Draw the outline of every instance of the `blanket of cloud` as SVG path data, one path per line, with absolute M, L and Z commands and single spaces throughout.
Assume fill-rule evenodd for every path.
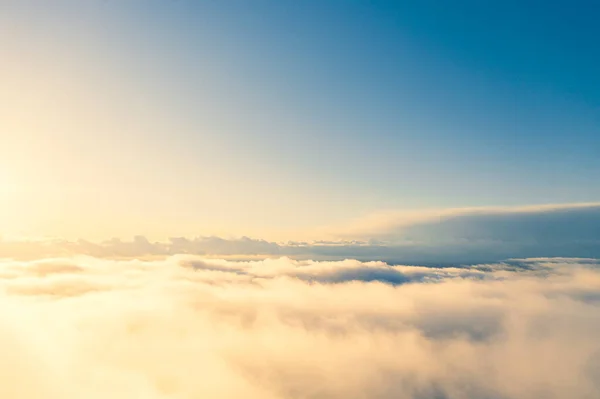
M 288 256 L 296 259 L 335 260 L 350 258 L 364 260 L 381 260 L 393 263 L 441 265 L 460 263 L 473 264 L 499 261 L 509 258 L 554 257 L 600 257 L 600 204 L 565 205 L 511 208 L 480 208 L 433 211 L 414 214 L 390 212 L 372 216 L 331 234 L 335 239 L 323 241 L 277 243 L 245 237 L 233 239 L 214 237 L 199 237 L 195 238 L 175 237 L 165 242 L 151 242 L 143 236 L 137 236 L 131 242 L 115 239 L 95 244 L 85 240 L 72 241 L 60 240 L 0 240 L 0 257 L 20 259 L 85 254 L 97 257 L 137 257 L 160 255 L 188 254 L 245 257 Z
M 258 398 L 262 399 L 311 398 L 484 399 L 597 399 L 600 395 L 600 261 L 592 259 L 538 258 L 457 268 L 390 265 L 383 262 L 337 261 L 333 262 L 301 261 L 285 258 L 238 262 L 178 254 L 160 260 L 102 259 L 86 256 L 0 262 L 0 374 L 0 397 L 22 399 L 122 399 Z

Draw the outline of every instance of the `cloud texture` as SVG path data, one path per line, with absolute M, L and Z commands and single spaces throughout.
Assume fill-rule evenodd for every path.
M 468 267 L 431 268 L 349 260 L 337 262 L 296 261 L 286 258 L 247 262 L 236 262 L 180 255 L 152 261 L 99 259 L 85 256 L 24 261 L 4 261 L 0 266 L 0 372 L 4 378 L 0 388 L 1 398 L 105 399 L 270 398 L 550 399 L 557 398 L 590 399 L 600 397 L 600 264 L 594 259 L 528 259 Z

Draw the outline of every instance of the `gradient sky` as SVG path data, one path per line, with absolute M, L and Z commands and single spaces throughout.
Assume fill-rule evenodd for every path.
M 0 233 L 96 238 L 142 234 L 152 237 L 206 234 L 235 235 L 247 234 L 274 239 L 387 210 L 574 203 L 600 201 L 600 44 L 600 7 L 595 2 L 473 1 L 182 1 L 112 1 L 0 1 L 0 220 Z

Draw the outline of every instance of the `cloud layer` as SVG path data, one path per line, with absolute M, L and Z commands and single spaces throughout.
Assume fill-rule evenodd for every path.
M 442 264 L 495 262 L 509 258 L 550 257 L 583 257 L 600 258 L 600 204 L 578 204 L 570 205 L 512 208 L 484 208 L 432 211 L 418 214 L 388 213 L 373 216 L 350 225 L 332 230 L 329 241 L 293 242 L 279 243 L 245 237 L 234 239 L 215 237 L 200 237 L 194 238 L 174 237 L 165 242 L 152 242 L 140 235 L 129 241 L 115 239 L 99 243 L 80 240 L 75 242 L 62 240 L 44 241 L 0 240 L 0 257 L 20 259 L 83 254 L 99 257 L 139 257 L 157 255 L 165 256 L 184 253 L 209 256 L 247 258 L 288 256 L 296 259 L 341 260 L 347 258 L 363 260 L 381 260 L 393 263 Z
M 600 397 L 600 263 L 592 259 L 528 259 L 465 267 L 391 266 L 385 263 L 350 260 L 335 262 L 297 261 L 286 258 L 239 262 L 179 255 L 153 261 L 100 259 L 84 256 L 23 261 L 5 261 L 0 264 L 0 372 L 4 376 L 0 397 L 25 399 L 134 398 L 152 399 L 225 398 L 307 398 L 518 399 L 557 398 L 590 399 Z

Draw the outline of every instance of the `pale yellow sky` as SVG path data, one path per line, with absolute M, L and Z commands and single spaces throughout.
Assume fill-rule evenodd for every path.
M 11 35 L 2 35 L 0 39 L 3 61 L 0 70 L 0 171 L 0 233 L 7 235 L 44 235 L 78 238 L 102 239 L 114 236 L 124 237 L 141 234 L 158 239 L 173 235 L 221 234 L 226 235 L 251 234 L 274 237 L 278 231 L 309 227 L 327 219 L 350 216 L 347 205 L 325 211 L 323 199 L 306 190 L 307 181 L 297 183 L 298 193 L 290 192 L 296 183 L 282 182 L 273 169 L 259 165 L 253 155 L 231 149 L 221 137 L 237 127 L 234 119 L 224 126 L 219 121 L 174 109 L 177 99 L 164 98 L 137 75 L 136 68 L 144 72 L 142 63 L 128 65 L 131 60 L 118 49 L 87 46 L 99 43 L 93 25 L 83 38 L 70 36 L 74 32 L 56 31 L 49 38 L 41 27 L 14 26 L 9 26 Z M 215 93 L 194 93 L 194 107 L 202 107 L 203 101 L 212 114 L 232 110 L 209 104 Z M 194 139 L 182 140 L 184 132 Z M 327 202 L 338 201 L 342 198 L 329 198 Z M 242 115 L 246 110 L 239 108 L 235 111 Z

